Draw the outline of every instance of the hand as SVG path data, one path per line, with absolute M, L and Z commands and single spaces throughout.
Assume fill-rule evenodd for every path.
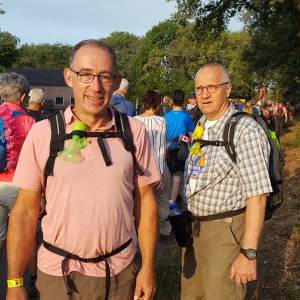
M 6 300 L 28 300 L 28 297 L 27 292 L 24 286 L 20 287 L 10 288 L 7 289 L 7 293 Z
M 142 267 L 140 271 L 137 276 L 134 296 L 134 300 L 140 299 L 147 300 L 152 300 L 156 289 L 155 276 L 154 270 L 147 270 Z
M 244 255 L 240 254 L 235 258 L 235 259 L 233 263 L 232 264 L 230 274 L 230 279 L 234 279 L 239 286 L 241 283 L 245 284 L 249 281 L 256 280 L 257 276 L 257 263 L 256 259 L 254 260 L 248 260 Z
M 162 176 L 160 181 L 158 181 L 153 184 L 155 188 L 156 189 L 162 191 L 164 188 L 164 184 L 165 186 L 164 181 L 164 177 Z

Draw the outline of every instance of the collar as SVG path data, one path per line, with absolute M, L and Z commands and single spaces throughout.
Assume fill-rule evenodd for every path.
M 219 132 L 225 125 L 225 124 L 231 115 L 237 111 L 231 103 L 229 107 L 226 111 L 218 120 L 218 121 L 215 126 L 210 129 L 215 133 Z M 203 115 L 200 120 L 199 123 L 205 127 L 205 123 L 207 119 L 205 115 Z
M 24 111 L 24 109 L 20 106 L 15 103 L 11 102 L 5 101 L 2 105 L 6 106 L 11 110 L 13 111 L 18 110 Z
M 115 130 L 116 126 L 115 123 L 115 119 L 114 110 L 110 105 L 108 108 L 112 116 L 112 120 L 107 123 L 106 126 L 97 128 L 96 131 L 102 131 Z M 75 120 L 79 120 L 73 112 L 71 106 L 68 106 L 65 111 L 64 114 L 66 125 L 68 125 L 72 124 Z

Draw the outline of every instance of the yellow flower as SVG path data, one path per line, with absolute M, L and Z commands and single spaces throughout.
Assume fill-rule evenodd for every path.
M 201 148 L 201 143 L 198 141 L 196 141 L 194 140 L 198 140 L 202 138 L 204 130 L 204 127 L 201 125 L 197 125 L 192 135 L 192 139 L 195 141 L 192 146 L 190 150 L 191 154 L 193 155 L 197 155 L 202 154 L 204 150 L 202 149 Z
M 198 125 L 198 127 L 197 125 L 192 135 L 192 138 L 195 139 L 201 139 L 202 136 L 204 131 L 204 127 L 202 125 Z

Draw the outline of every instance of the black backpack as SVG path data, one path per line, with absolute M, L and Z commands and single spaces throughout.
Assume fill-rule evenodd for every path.
M 212 145 L 215 146 L 224 146 L 228 155 L 235 164 L 236 162 L 236 154 L 234 142 L 233 143 L 235 129 L 240 119 L 246 117 L 253 119 L 262 127 L 268 138 L 271 150 L 270 152 L 269 167 L 269 173 L 270 179 L 272 186 L 273 192 L 268 196 L 265 215 L 265 221 L 271 218 L 275 210 L 280 207 L 283 201 L 283 172 L 284 162 L 281 150 L 278 147 L 276 143 L 273 139 L 267 124 L 261 117 L 243 112 L 237 112 L 232 115 L 227 121 L 224 128 L 223 135 L 223 141 L 214 141 L 200 140 L 202 146 Z
M 107 167 L 113 164 L 107 152 L 105 145 L 103 141 L 104 138 L 120 138 L 122 141 L 125 149 L 132 154 L 134 166 L 135 173 L 141 176 L 144 176 L 144 171 L 138 163 L 135 155 L 136 149 L 134 144 L 131 130 L 128 118 L 126 114 L 118 112 L 117 110 L 114 110 L 114 114 L 116 125 L 116 131 L 96 132 L 79 131 L 77 130 L 67 134 L 66 131 L 66 125 L 63 111 L 49 117 L 48 119 L 50 123 L 51 129 L 50 154 L 46 163 L 44 174 L 44 188 L 47 184 L 47 180 L 48 176 L 54 176 L 53 171 L 56 157 L 64 148 L 64 144 L 65 140 L 71 139 L 74 134 L 78 135 L 81 137 L 96 137 L 102 155 Z

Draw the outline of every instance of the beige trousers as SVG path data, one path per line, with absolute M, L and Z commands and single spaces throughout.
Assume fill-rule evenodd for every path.
M 194 244 L 192 248 L 183 250 L 182 257 L 182 265 L 183 267 L 181 279 L 181 300 L 240 300 L 245 298 L 246 287 L 242 285 L 238 287 L 234 281 L 230 279 L 230 268 L 233 261 L 239 253 L 240 247 L 238 243 L 241 241 L 245 225 L 245 214 L 240 214 L 242 215 L 215 221 L 200 222 L 200 229 L 199 236 L 194 238 Z
M 65 284 L 62 276 L 54 276 L 46 274 L 38 270 L 38 274 L 36 286 L 40 293 L 40 300 L 47 300 L 103 300 L 105 296 L 105 278 L 94 277 L 86 276 L 78 272 L 72 272 L 69 277 L 69 286 L 75 288 L 78 292 L 73 292 L 71 296 L 68 296 Z M 133 262 L 130 266 L 114 277 L 111 277 L 111 281 L 109 299 L 112 300 L 132 300 L 134 295 L 135 283 L 137 272 L 137 268 Z

